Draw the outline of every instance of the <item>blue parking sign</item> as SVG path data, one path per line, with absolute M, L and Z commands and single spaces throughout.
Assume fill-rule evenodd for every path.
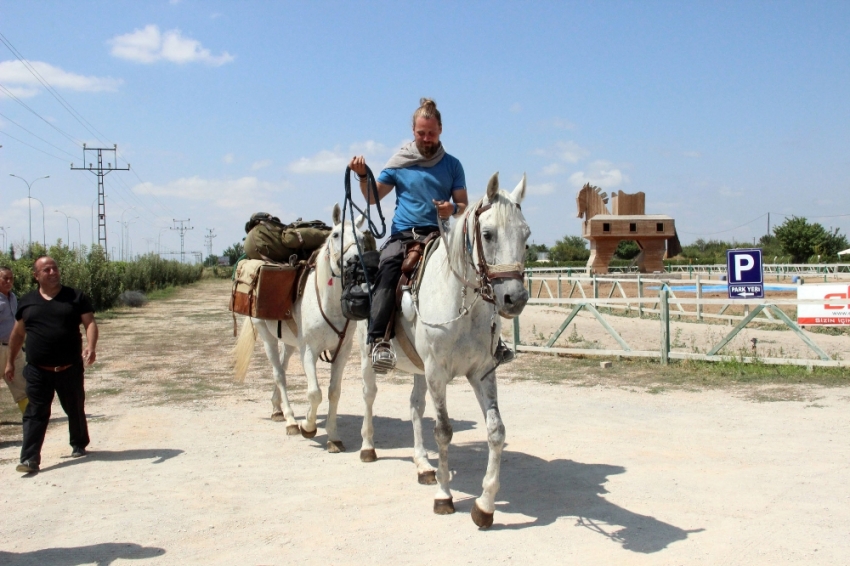
M 762 253 L 761 249 L 736 249 L 727 251 L 727 271 L 728 295 L 730 299 L 741 299 L 764 298 Z

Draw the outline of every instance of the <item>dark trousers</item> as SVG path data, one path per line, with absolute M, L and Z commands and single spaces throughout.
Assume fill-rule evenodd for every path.
M 56 373 L 43 370 L 29 363 L 24 369 L 24 375 L 27 383 L 26 390 L 29 402 L 23 416 L 23 440 L 21 452 L 21 462 L 27 461 L 40 465 L 42 447 L 51 414 L 51 407 L 55 394 L 59 396 L 60 403 L 68 418 L 71 447 L 85 448 L 90 443 L 84 407 L 85 396 L 84 387 L 84 368 L 81 360 L 64 371 Z
M 405 242 L 411 239 L 400 237 L 396 239 L 390 239 L 381 252 L 380 261 L 373 292 L 370 315 L 368 338 L 369 344 L 383 339 L 395 309 L 396 290 L 401 274 L 401 267 L 404 260 Z

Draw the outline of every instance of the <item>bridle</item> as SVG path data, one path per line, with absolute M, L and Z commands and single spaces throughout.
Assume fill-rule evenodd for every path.
M 480 219 L 481 215 L 492 208 L 492 201 L 476 208 L 472 220 L 472 240 L 475 245 L 478 257 L 478 263 L 470 262 L 476 274 L 477 284 L 473 287 L 484 301 L 495 304 L 493 282 L 502 279 L 509 279 L 524 280 L 524 264 L 519 262 L 504 264 L 490 264 L 486 262 L 483 246 L 483 237 L 481 232 Z M 467 229 L 469 224 L 468 219 L 471 211 L 467 211 L 464 217 L 463 231 L 466 241 L 465 252 L 471 254 L 471 245 Z M 520 204 L 513 203 L 520 210 Z M 464 279 L 465 284 L 469 285 Z
M 349 326 L 350 320 L 347 318 L 345 324 L 341 330 L 336 327 L 326 314 L 322 306 L 322 298 L 320 292 L 318 280 L 318 269 L 314 262 L 310 267 L 316 270 L 314 278 L 316 297 L 320 312 L 327 325 L 336 333 L 339 339 L 337 347 L 333 354 L 329 354 L 327 350 L 322 352 L 319 357 L 323 361 L 329 363 L 334 363 L 340 350 Z M 355 241 L 348 244 L 339 254 L 331 252 L 332 242 L 332 237 L 329 237 L 326 247 L 326 255 L 329 261 L 329 269 L 333 278 L 341 279 L 343 270 L 342 261 L 349 248 L 357 242 L 355 233 Z M 340 275 L 334 273 L 333 267 L 336 262 L 339 265 Z

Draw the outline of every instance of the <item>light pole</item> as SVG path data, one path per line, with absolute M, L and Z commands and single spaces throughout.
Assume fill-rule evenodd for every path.
M 35 197 L 27 197 L 32 200 L 36 200 L 40 204 L 42 208 L 43 218 L 43 245 L 45 252 L 47 251 L 46 244 L 46 239 L 45 216 L 45 210 L 43 202 Z
M 6 253 L 6 247 L 7 235 L 6 228 L 1 226 L 0 225 L 0 230 L 2 230 L 3 234 L 3 245 L 1 250 L 0 248 L 0 253 Z
M 26 181 L 23 177 L 18 176 L 14 174 L 9 175 L 21 179 L 27 185 L 28 189 L 28 198 L 29 220 L 29 243 L 30 249 L 32 244 L 31 215 L 31 201 L 30 203 L 31 186 L 38 180 L 50 178 L 47 176 L 40 177 L 32 181 L 31 183 Z
M 55 212 L 63 214 L 66 218 L 66 247 L 71 247 L 69 231 L 69 216 L 61 210 L 55 209 Z
M 165 227 L 160 229 L 157 240 L 157 254 L 161 256 L 161 235 L 163 231 L 171 230 L 170 229 L 170 227 Z

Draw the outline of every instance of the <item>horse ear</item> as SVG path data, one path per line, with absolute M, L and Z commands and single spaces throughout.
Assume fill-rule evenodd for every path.
M 341 220 L 341 209 L 338 203 L 335 203 L 332 214 L 332 220 L 334 225 L 340 224 Z
M 511 194 L 510 197 L 513 202 L 518 205 L 524 200 L 526 189 L 526 174 L 524 173 L 521 180 Z
M 365 220 L 365 216 L 361 214 L 356 218 L 355 223 L 356 228 L 359 229 L 361 228 Z
M 498 171 L 491 176 L 491 177 L 488 183 L 486 195 L 489 202 L 495 201 L 497 195 L 499 190 Z

